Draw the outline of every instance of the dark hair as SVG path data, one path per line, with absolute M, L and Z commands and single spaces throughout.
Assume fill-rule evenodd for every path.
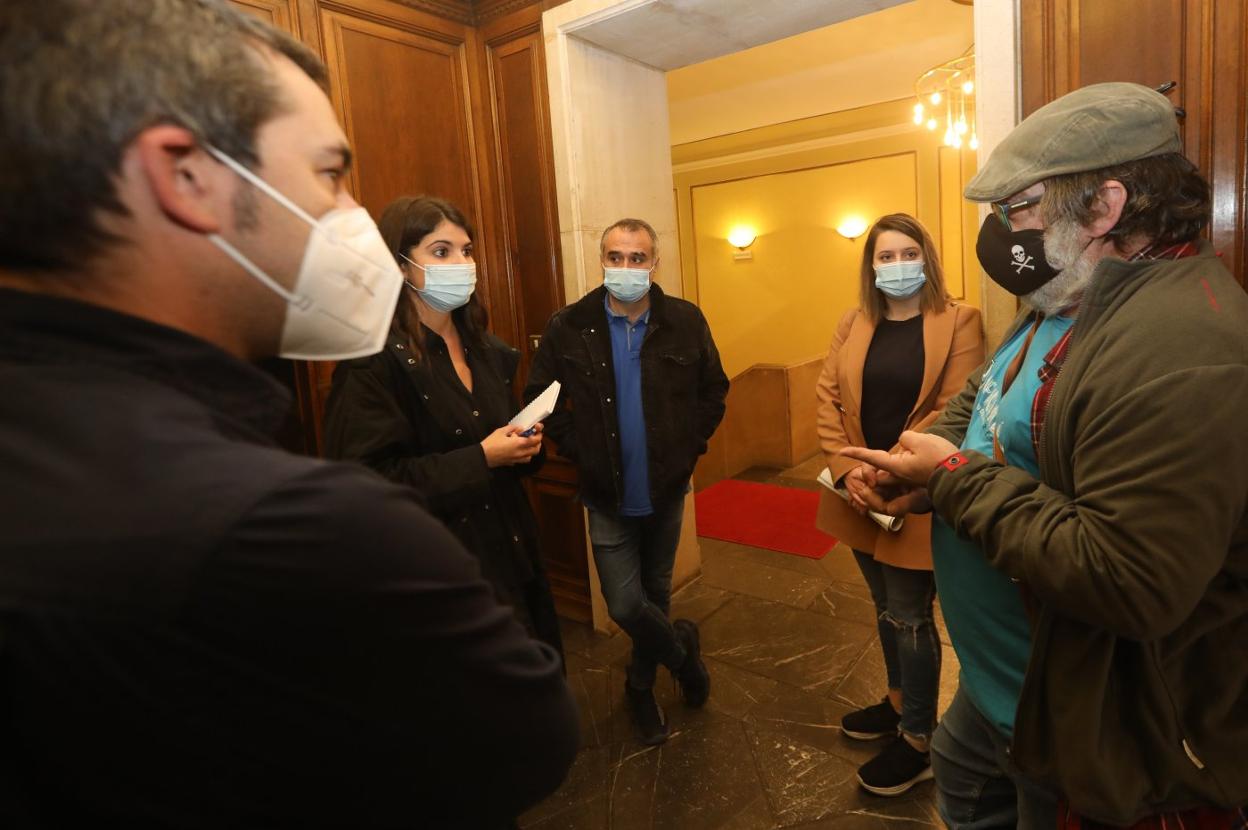
M 866 237 L 860 268 L 860 307 L 872 321 L 878 323 L 887 308 L 885 297 L 875 285 L 874 256 L 876 241 L 882 232 L 890 230 L 904 234 L 919 243 L 923 257 L 926 280 L 921 290 L 920 310 L 925 313 L 931 311 L 940 312 L 944 310 L 948 295 L 938 252 L 928 230 L 915 218 L 903 212 L 882 216 L 873 224 Z
M 256 164 L 255 138 L 258 129 L 287 105 L 269 67 L 275 54 L 287 57 L 325 89 L 329 81 L 324 66 L 309 49 L 278 30 L 215 0 L 10 0 L 0 3 L 0 200 L 0 267 L 39 271 L 64 270 L 120 240 L 99 224 L 101 210 L 127 216 L 114 185 L 125 149 L 144 128 L 163 123 L 179 125 L 250 167 Z
M 1209 186 L 1194 164 L 1179 153 L 1166 154 L 1131 161 L 1093 171 L 1062 175 L 1047 180 L 1041 207 L 1046 224 L 1068 219 L 1084 227 L 1096 217 L 1093 208 L 1104 181 L 1115 180 L 1120 181 L 1128 193 L 1119 222 L 1107 235 L 1120 249 L 1123 241 L 1137 235 L 1163 246 L 1190 241 L 1198 237 L 1211 219 L 1211 196 Z
M 644 220 L 629 218 L 625 218 L 616 221 L 605 229 L 600 238 L 600 256 L 605 256 L 606 250 L 606 239 L 612 230 L 620 229 L 631 232 L 645 231 L 650 238 L 652 245 L 651 259 L 657 259 L 659 246 L 657 234 L 652 226 Z
M 400 268 L 406 270 L 412 266 L 404 257 L 445 220 L 463 229 L 470 240 L 475 242 L 475 231 L 463 213 L 449 201 L 436 197 L 420 195 L 399 197 L 385 207 L 378 223 L 382 236 Z M 463 338 L 471 343 L 481 344 L 488 322 L 488 317 L 475 291 L 466 305 L 452 311 L 451 316 Z M 425 357 L 425 342 L 415 305 L 405 291 L 395 311 L 395 319 L 407 337 L 413 360 L 422 361 Z

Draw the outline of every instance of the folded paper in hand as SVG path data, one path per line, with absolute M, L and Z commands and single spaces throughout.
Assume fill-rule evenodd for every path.
M 510 424 L 519 427 L 523 432 L 530 429 L 553 413 L 561 386 L 557 380 L 551 383 L 539 396 L 532 401 L 510 420 Z
M 882 528 L 887 531 L 894 532 L 899 531 L 904 523 L 904 516 L 893 516 L 868 510 L 868 516 Z M 848 491 L 842 487 L 837 487 L 829 469 L 825 467 L 818 477 L 818 482 L 823 486 L 847 501 L 849 497 Z

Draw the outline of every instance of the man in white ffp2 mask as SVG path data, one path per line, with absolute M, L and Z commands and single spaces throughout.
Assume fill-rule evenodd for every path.
M 284 208 L 312 228 L 293 288 L 285 286 L 217 233 L 208 238 L 240 266 L 288 303 L 279 354 L 285 358 L 311 360 L 325 359 L 340 360 L 375 354 L 382 346 L 401 290 L 402 278 L 374 222 L 363 207 L 335 207 L 317 220 L 250 170 L 216 148 L 209 148 L 209 153 Z
M 445 527 L 419 506 L 417 492 L 358 467 L 284 452 L 272 440 L 292 405 L 288 392 L 251 362 L 276 355 L 320 360 L 368 354 L 382 345 L 402 282 L 396 263 L 343 183 L 350 149 L 327 96 L 328 71 L 304 45 L 222 3 L 198 0 L 44 0 L 0 5 L 0 377 L 0 564 L 5 714 L 0 721 L 0 826 L 513 827 L 518 815 L 558 787 L 578 748 L 577 714 L 554 649 L 531 639 L 482 578 L 480 565 Z

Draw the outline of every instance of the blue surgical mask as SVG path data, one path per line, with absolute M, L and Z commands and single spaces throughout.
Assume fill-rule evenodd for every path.
M 609 293 L 617 300 L 624 303 L 630 303 L 638 301 L 648 293 L 650 286 L 650 277 L 652 269 L 604 267 L 604 285 Z
M 921 289 L 926 280 L 923 261 L 909 261 L 905 262 L 897 262 L 875 267 L 875 286 L 888 297 L 899 299 L 911 297 Z
M 419 265 L 404 255 L 399 254 L 414 266 L 425 273 L 424 288 L 418 288 L 408 283 L 417 293 L 425 304 L 435 311 L 450 312 L 467 304 L 475 289 L 476 281 L 476 263 L 458 263 Z

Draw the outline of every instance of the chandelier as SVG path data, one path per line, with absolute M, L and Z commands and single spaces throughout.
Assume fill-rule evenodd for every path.
M 972 45 L 960 56 L 930 69 L 919 76 L 914 85 L 916 101 L 913 118 L 915 124 L 925 126 L 931 132 L 943 127 L 943 144 L 960 150 L 965 144 L 972 150 L 978 149 L 979 144 L 974 125 L 975 87 L 974 80 L 975 70 L 974 46 Z

